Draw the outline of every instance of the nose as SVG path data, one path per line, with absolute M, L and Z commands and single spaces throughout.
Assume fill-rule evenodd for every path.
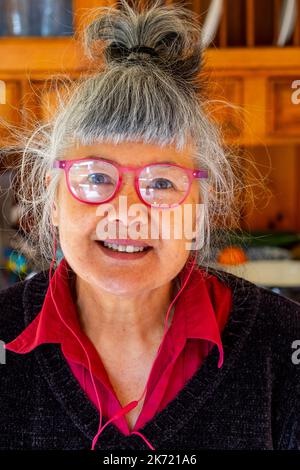
M 130 238 L 136 238 L 138 232 L 143 239 L 148 237 L 147 227 L 148 225 L 148 209 L 146 205 L 142 203 L 135 189 L 135 183 L 134 174 L 130 173 L 126 173 L 123 177 L 121 185 L 117 194 L 110 202 L 111 206 L 107 214 L 107 221 L 109 226 L 113 232 L 116 231 L 119 237 Z
M 135 188 L 135 176 L 132 172 L 128 172 L 123 174 L 122 181 L 121 185 L 115 199 L 116 199 L 117 201 L 120 196 L 126 197 L 127 201 L 128 208 L 133 204 L 137 204 L 142 202 L 140 200 Z

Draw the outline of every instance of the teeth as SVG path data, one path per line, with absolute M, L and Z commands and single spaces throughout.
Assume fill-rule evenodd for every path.
M 144 250 L 144 247 L 139 247 L 131 245 L 124 245 L 112 244 L 105 241 L 103 242 L 104 246 L 119 252 L 126 252 L 130 253 L 142 251 Z

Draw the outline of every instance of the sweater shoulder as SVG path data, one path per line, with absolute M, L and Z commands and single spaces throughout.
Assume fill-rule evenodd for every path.
M 263 320 L 268 323 L 271 323 L 274 329 L 273 331 L 284 333 L 298 334 L 300 339 L 300 303 L 297 302 L 280 294 L 274 292 L 269 289 L 262 287 L 258 287 L 261 294 L 261 305 L 260 314 Z
M 235 299 L 235 304 L 243 317 L 243 311 L 249 308 L 256 311 L 255 320 L 255 324 L 262 325 L 266 325 L 270 334 L 274 335 L 275 332 L 279 332 L 282 334 L 293 335 L 297 334 L 300 340 L 300 303 L 275 292 L 268 288 L 260 286 L 252 282 L 231 273 L 214 269 L 208 270 L 218 277 L 220 281 L 226 284 L 231 290 L 232 294 Z
M 265 365 L 269 371 L 271 383 L 277 383 L 280 390 L 288 396 L 289 391 L 298 389 L 300 395 L 300 304 L 293 300 L 264 287 L 255 284 L 245 279 L 229 273 L 221 272 L 220 279 L 231 288 L 234 301 L 234 320 L 230 322 L 230 336 L 234 335 L 236 330 L 243 331 L 242 335 L 246 334 L 247 339 L 243 346 L 245 355 L 250 357 L 254 353 L 257 361 Z M 290 400 L 291 407 L 295 406 L 292 402 L 290 394 Z
M 44 278 L 44 272 L 34 274 L 31 278 L 21 281 L 19 281 L 12 285 L 4 289 L 0 290 L 0 340 L 8 343 L 21 333 L 25 327 L 24 306 L 24 294 L 26 291 L 32 293 L 31 301 L 34 302 L 34 288 L 38 287 Z

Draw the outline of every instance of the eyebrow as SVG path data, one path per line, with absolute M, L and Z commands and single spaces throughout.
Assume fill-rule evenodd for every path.
M 114 159 L 108 156 L 104 155 L 87 155 L 89 156 L 83 157 L 83 159 L 88 158 L 102 158 L 106 160 L 108 160 L 118 164 L 121 164 Z M 163 160 L 165 161 L 154 162 L 156 161 L 150 163 L 174 164 L 176 164 L 176 162 L 167 160 Z

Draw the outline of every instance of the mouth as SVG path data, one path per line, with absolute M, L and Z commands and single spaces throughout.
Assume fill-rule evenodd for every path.
M 96 243 L 104 254 L 112 258 L 119 259 L 127 260 L 131 260 L 138 259 L 144 257 L 154 249 L 150 246 L 140 246 L 125 244 L 109 243 L 105 241 L 95 240 Z

